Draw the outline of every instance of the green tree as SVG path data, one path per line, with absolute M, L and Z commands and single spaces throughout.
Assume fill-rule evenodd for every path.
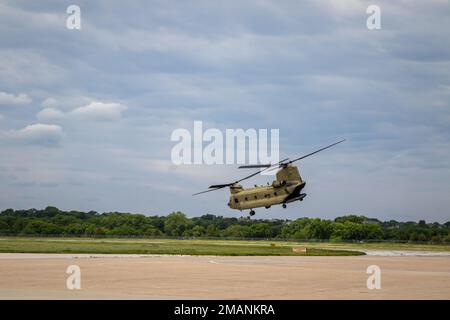
M 251 233 L 248 226 L 238 225 L 231 225 L 221 232 L 221 236 L 225 237 L 238 238 L 244 238 L 248 237 Z
M 299 218 L 284 225 L 281 230 L 280 238 L 287 239 L 308 239 L 310 233 L 309 230 L 310 219 L 308 218 Z
M 333 231 L 333 223 L 330 221 L 318 219 L 312 219 L 314 220 L 310 221 L 308 229 L 307 228 L 308 234 L 306 234 L 306 235 L 308 239 L 330 239 L 331 235 Z
M 145 236 L 158 237 L 162 236 L 164 234 L 159 229 L 152 225 L 149 226 L 148 226 L 144 229 L 143 233 Z
M 199 225 L 197 225 L 193 227 L 191 231 L 191 235 L 195 237 L 201 237 L 205 235 L 206 234 L 206 230 L 203 226 Z
M 384 236 L 383 231 L 380 225 L 371 223 L 369 224 L 364 224 L 363 227 L 363 239 L 372 240 L 382 240 Z
M 190 222 L 189 220 L 184 213 L 180 212 L 173 212 L 167 216 L 165 220 L 165 222 L 164 229 L 166 234 L 170 236 L 182 236 L 185 231 L 190 227 Z
M 113 228 L 112 230 L 108 230 L 104 232 L 108 235 L 138 235 L 139 233 L 139 231 L 134 228 L 130 226 L 124 225 Z
M 209 237 L 217 237 L 221 234 L 220 233 L 218 229 L 215 225 L 211 224 L 206 228 L 206 236 Z
M 35 219 L 37 220 L 31 220 L 25 227 L 22 232 L 24 234 L 35 234 L 56 235 L 61 234 L 63 230 L 61 227 L 51 223 L 41 220 Z
M 0 219 L 0 234 L 8 234 L 10 232 L 10 228 L 8 224 L 5 220 L 6 219 Z
M 367 219 L 365 216 L 347 215 L 346 216 L 338 217 L 335 220 L 335 222 L 345 223 L 346 222 L 358 223 L 358 224 L 362 223 Z
M 44 216 L 48 217 L 52 217 L 60 213 L 60 210 L 58 208 L 51 206 L 47 206 L 43 211 Z
M 348 221 L 346 221 L 342 223 L 338 222 L 334 224 L 332 233 L 331 238 L 335 240 L 360 240 L 364 239 L 364 228 L 362 224 L 352 222 Z
M 448 235 L 443 238 L 443 241 L 449 243 L 450 243 L 450 233 L 449 231 Z
M 267 238 L 271 237 L 271 230 L 268 224 L 266 223 L 254 223 L 256 224 L 252 224 L 249 229 L 249 236 L 252 238 Z
M 85 233 L 85 226 L 81 223 L 72 223 L 65 227 L 64 226 L 63 232 L 64 234 L 69 235 L 81 235 Z

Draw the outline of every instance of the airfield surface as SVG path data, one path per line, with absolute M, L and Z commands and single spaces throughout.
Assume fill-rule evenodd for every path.
M 435 256 L 417 256 L 413 255 L 395 256 L 380 255 L 375 255 L 334 257 L 296 256 L 254 256 L 250 257 L 212 256 L 129 255 L 53 254 L 34 254 L 4 253 L 0 254 L 0 299 L 450 299 L 450 259 L 449 255 Z M 81 270 L 81 290 L 67 290 L 66 285 L 66 270 L 69 265 L 78 265 Z M 369 276 L 366 272 L 369 265 L 378 265 L 381 269 L 381 289 L 368 289 L 366 283 Z

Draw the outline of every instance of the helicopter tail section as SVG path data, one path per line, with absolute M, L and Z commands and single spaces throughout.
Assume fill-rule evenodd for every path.
M 276 177 L 277 181 L 289 181 L 302 183 L 303 181 L 300 175 L 298 168 L 290 165 L 283 168 L 277 172 Z

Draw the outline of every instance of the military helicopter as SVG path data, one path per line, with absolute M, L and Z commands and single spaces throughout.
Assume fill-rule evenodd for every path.
M 275 164 L 267 164 L 243 165 L 238 168 L 260 168 L 260 170 L 239 180 L 230 183 L 211 185 L 208 190 L 193 194 L 193 196 L 221 189 L 226 187 L 230 187 L 230 197 L 228 205 L 231 209 L 241 210 L 239 211 L 250 209 L 250 217 L 255 214 L 254 208 L 263 207 L 268 209 L 273 205 L 277 205 L 281 204 L 283 208 L 287 207 L 286 203 L 291 203 L 295 201 L 303 201 L 307 194 L 301 192 L 307 183 L 301 177 L 298 168 L 291 163 L 293 163 L 329 148 L 345 141 L 344 139 L 308 154 L 292 160 L 288 158 L 282 160 Z M 239 183 L 252 177 L 264 171 L 274 169 L 280 169 L 276 174 L 276 180 L 266 186 L 257 186 L 245 189 Z

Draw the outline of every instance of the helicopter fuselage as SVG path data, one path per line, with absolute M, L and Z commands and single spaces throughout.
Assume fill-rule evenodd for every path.
M 244 189 L 241 185 L 237 184 L 230 186 L 230 191 L 231 193 L 228 205 L 230 208 L 239 210 L 252 209 L 260 207 L 264 207 L 269 208 L 273 205 L 284 204 L 295 201 L 302 200 L 307 195 L 301 192 L 307 183 L 301 179 L 301 178 L 297 167 L 289 165 L 278 171 L 276 176 L 277 178 L 271 185 L 263 186 L 256 186 L 252 188 Z

